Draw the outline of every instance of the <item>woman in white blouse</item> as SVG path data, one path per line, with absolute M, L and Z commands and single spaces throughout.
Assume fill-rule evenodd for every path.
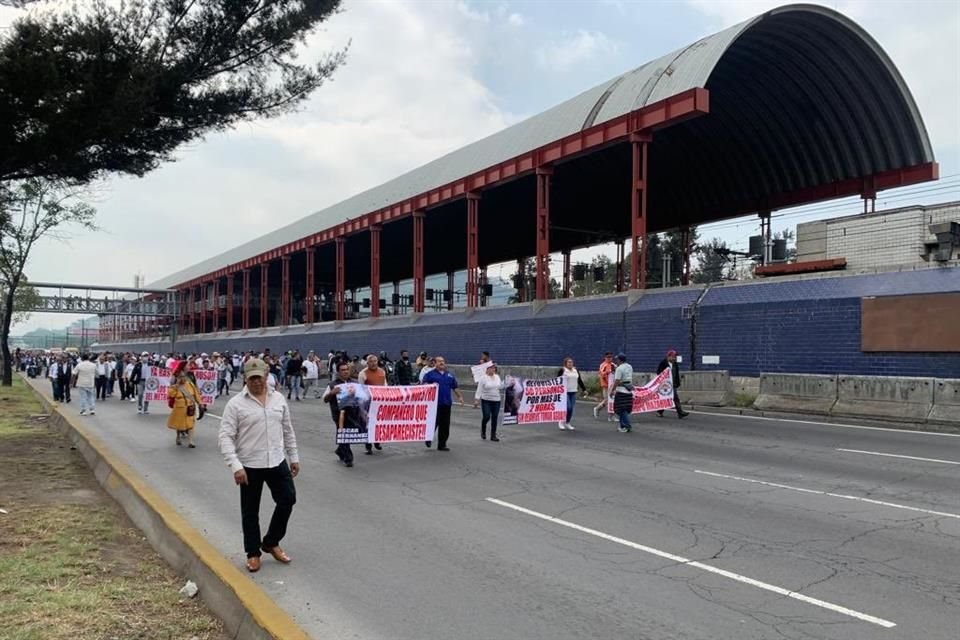
M 500 411 L 502 382 L 495 364 L 490 364 L 477 383 L 474 406 L 480 405 L 482 411 L 481 432 L 481 438 L 486 440 L 486 430 L 488 422 L 490 423 L 490 441 L 499 442 L 497 435 L 497 425 Z
M 573 359 L 569 356 L 563 359 L 563 366 L 558 372 L 558 377 L 562 377 L 564 382 L 567 398 L 566 421 L 558 423 L 559 429 L 563 430 L 567 429 L 572 430 L 576 430 L 571 423 L 574 411 L 578 389 L 583 392 L 587 390 L 578 371 L 575 367 Z

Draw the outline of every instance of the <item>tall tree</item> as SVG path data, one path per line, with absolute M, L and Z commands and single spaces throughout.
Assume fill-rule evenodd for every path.
M 524 261 L 524 267 L 525 277 L 523 281 L 525 292 L 525 298 L 528 302 L 534 299 L 536 292 L 536 264 L 534 258 L 526 258 Z M 520 302 L 520 298 L 519 293 L 516 288 L 519 270 L 510 275 L 510 283 L 514 286 L 515 290 L 513 294 L 508 297 L 507 304 L 514 304 Z M 549 281 L 549 297 L 554 299 L 561 297 L 561 285 L 557 279 L 551 277 Z
M 39 178 L 85 183 L 109 173 L 143 175 L 169 159 L 180 146 L 241 122 L 284 114 L 297 106 L 344 62 L 345 50 L 329 53 L 313 64 L 297 63 L 297 45 L 337 10 L 340 0 L 130 0 L 120 3 L 98 1 L 63 12 L 44 9 L 19 18 L 0 38 L 0 182 Z
M 74 193 L 47 181 L 34 179 L 22 182 L 15 191 L 8 191 L 7 197 L 0 201 L 0 282 L 0 290 L 4 292 L 0 320 L 0 350 L 2 354 L 2 378 L 0 384 L 7 387 L 12 384 L 12 365 L 8 339 L 14 316 L 17 310 L 18 295 L 23 297 L 25 284 L 24 271 L 33 247 L 39 239 L 46 236 L 57 237 L 70 225 L 90 229 L 94 228 L 95 210 L 77 199 Z
M 706 243 L 698 245 L 696 253 L 697 263 L 691 274 L 691 281 L 699 284 L 715 282 L 735 277 L 733 270 L 729 267 L 730 259 L 730 250 L 725 241 L 714 238 Z

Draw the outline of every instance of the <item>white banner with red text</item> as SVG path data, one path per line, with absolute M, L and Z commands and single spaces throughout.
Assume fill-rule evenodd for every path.
M 669 367 L 641 387 L 633 387 L 633 402 L 631 414 L 650 412 L 674 408 L 674 390 Z M 607 410 L 609 414 L 615 413 L 613 399 L 608 397 Z M 612 377 L 610 385 L 614 384 Z M 611 389 L 616 388 L 611 385 Z
M 404 442 L 424 442 L 433 440 L 437 414 L 438 384 L 412 386 L 368 386 L 350 382 L 341 385 L 336 398 L 341 412 L 337 433 L 337 444 L 391 443 Z
M 172 370 L 161 367 L 151 366 L 145 378 L 145 386 L 144 401 L 149 402 L 167 402 L 169 387 L 172 377 Z M 217 386 L 217 372 L 213 370 L 194 369 L 192 373 L 196 380 L 197 387 L 201 394 L 203 404 L 209 407 L 213 405 L 216 398 Z
M 505 394 L 502 425 L 517 425 L 566 421 L 567 399 L 566 389 L 562 377 L 538 380 L 507 376 L 505 380 Z

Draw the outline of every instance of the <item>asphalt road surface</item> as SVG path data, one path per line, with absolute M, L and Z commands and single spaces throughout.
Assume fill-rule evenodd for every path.
M 469 407 L 455 407 L 449 453 L 414 444 L 394 445 L 367 457 L 359 446 L 352 470 L 337 463 L 330 412 L 319 400 L 292 402 L 303 470 L 297 481 L 298 499 L 284 547 L 295 561 L 284 567 L 268 558 L 254 579 L 316 639 L 500 639 L 768 639 L 772 638 L 958 640 L 960 629 L 960 436 L 702 414 L 678 421 L 675 415 L 635 417 L 635 433 L 622 435 L 607 421 L 595 421 L 582 401 L 570 433 L 550 424 L 502 428 L 499 444 L 479 439 L 479 412 Z M 243 565 L 238 491 L 216 448 L 216 416 L 199 422 L 196 450 L 174 446 L 174 433 L 165 428 L 167 406 L 155 404 L 152 416 L 137 416 L 135 404 L 109 399 L 86 421 L 228 557 Z M 267 520 L 272 503 L 265 497 L 262 517 Z M 219 415 L 223 399 L 210 411 Z

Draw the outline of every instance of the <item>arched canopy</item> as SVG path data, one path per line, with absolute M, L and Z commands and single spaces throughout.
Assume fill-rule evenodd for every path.
M 152 284 L 156 287 L 190 286 L 345 235 L 361 235 L 373 225 L 383 225 L 383 247 L 391 247 L 391 256 L 409 255 L 411 212 L 427 207 L 428 273 L 465 268 L 463 197 L 468 190 L 480 193 L 480 264 L 524 257 L 534 252 L 534 168 L 544 161 L 553 165 L 550 250 L 560 251 L 630 234 L 631 129 L 646 126 L 654 133 L 649 153 L 647 231 L 653 232 L 845 195 L 859 194 L 936 178 L 937 169 L 926 130 L 909 90 L 888 56 L 867 33 L 847 17 L 821 6 L 791 5 L 774 10 L 696 42 L 606 82 L 532 118 L 462 148 L 384 184 Z M 412 277 L 411 259 L 383 260 L 383 281 Z

